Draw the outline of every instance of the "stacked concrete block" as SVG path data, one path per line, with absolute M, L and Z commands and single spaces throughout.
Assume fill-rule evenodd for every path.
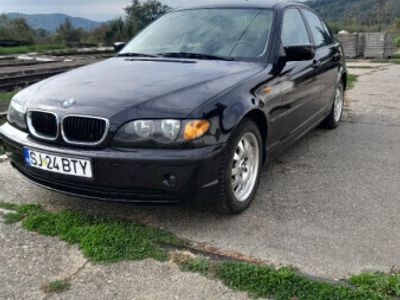
M 387 33 L 385 39 L 385 51 L 384 56 L 387 57 L 391 57 L 396 54 L 397 50 L 394 43 L 394 37 L 392 33 Z
M 365 46 L 365 34 L 363 33 L 359 33 L 358 36 L 357 54 L 357 57 L 362 57 L 364 56 Z
M 368 58 L 387 58 L 392 56 L 395 52 L 395 48 L 393 42 L 393 37 L 391 33 L 364 33 L 342 34 L 337 35 L 337 38 L 341 43 L 343 47 L 345 54 L 347 58 L 357 58 L 361 57 Z
M 395 49 L 393 43 L 393 37 L 391 33 L 378 32 L 380 33 L 365 33 L 365 45 L 364 58 L 386 58 L 391 57 L 395 53 Z
M 359 57 L 359 47 L 358 42 L 359 44 L 359 39 L 358 34 L 339 34 L 337 37 L 342 46 L 344 50 L 344 52 L 347 58 L 355 58 Z

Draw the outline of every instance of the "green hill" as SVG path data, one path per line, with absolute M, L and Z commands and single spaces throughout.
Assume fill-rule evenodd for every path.
M 314 1 L 308 1 L 307 4 L 317 11 L 323 18 L 329 22 L 335 22 L 360 23 L 364 25 L 375 25 L 380 23 L 380 0 L 318 0 Z M 386 0 L 386 23 L 389 24 L 393 22 L 396 18 L 400 18 L 400 0 Z

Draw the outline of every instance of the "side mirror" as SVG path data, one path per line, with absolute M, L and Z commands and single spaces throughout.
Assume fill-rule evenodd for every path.
M 113 44 L 114 48 L 114 51 L 117 52 L 121 51 L 125 46 L 127 44 L 124 42 L 117 42 Z
M 287 61 L 304 61 L 311 60 L 315 58 L 316 50 L 315 46 L 311 45 L 300 45 L 298 46 L 294 46 L 284 47 L 285 52 Z

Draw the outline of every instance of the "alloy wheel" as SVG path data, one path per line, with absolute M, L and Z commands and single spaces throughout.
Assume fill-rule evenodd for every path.
M 339 122 L 341 118 L 343 112 L 344 100 L 343 94 L 341 86 L 338 86 L 336 92 L 334 104 L 334 118 L 335 122 Z
M 247 132 L 239 141 L 233 159 L 231 173 L 231 185 L 233 193 L 239 202 L 245 202 L 252 193 L 256 184 L 259 169 L 260 159 L 260 153 L 258 141 L 255 135 L 251 132 Z

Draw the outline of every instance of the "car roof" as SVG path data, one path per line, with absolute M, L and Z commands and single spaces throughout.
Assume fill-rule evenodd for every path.
M 292 5 L 305 7 L 307 6 L 303 4 L 298 2 L 293 1 L 271 0 L 220 0 L 210 4 L 196 5 L 179 9 L 178 10 L 194 9 L 217 8 L 267 8 L 272 9 L 281 10 L 289 6 L 294 6 Z

